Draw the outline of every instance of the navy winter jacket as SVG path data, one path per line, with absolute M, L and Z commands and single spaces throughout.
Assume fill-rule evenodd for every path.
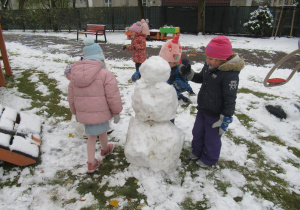
M 200 73 L 195 73 L 192 81 L 196 83 L 202 83 L 202 85 L 199 92 L 197 101 L 198 105 L 198 109 L 211 116 L 217 117 L 221 114 L 228 117 L 232 117 L 234 113 L 235 109 L 236 99 L 239 81 L 239 72 L 243 69 L 244 65 L 244 61 L 236 54 L 233 58 L 220 66 L 210 69 L 206 62 L 204 66 Z
M 171 85 L 177 80 L 182 80 L 183 82 L 187 82 L 187 80 L 185 78 L 181 73 L 180 75 L 179 69 L 179 65 L 177 65 L 171 68 L 171 70 L 170 77 L 167 82 L 169 82 L 167 83 Z

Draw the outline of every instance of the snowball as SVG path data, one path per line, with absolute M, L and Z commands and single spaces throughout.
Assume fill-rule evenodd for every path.
M 169 63 L 159 56 L 152 56 L 143 63 L 140 68 L 141 78 L 141 80 L 143 80 L 146 82 L 150 83 L 165 82 L 169 79 L 171 70 Z
M 135 112 L 137 118 L 143 121 L 150 120 L 161 122 L 170 120 L 175 118 L 176 112 L 178 105 L 178 101 L 176 92 L 174 87 L 165 82 L 160 82 L 155 84 L 151 84 L 143 82 L 143 80 L 139 80 L 136 84 L 132 98 L 132 106 Z
M 167 172 L 174 170 L 179 163 L 180 165 L 180 161 L 179 157 L 183 146 L 183 135 L 181 131 L 173 124 L 169 121 L 163 122 L 143 122 L 135 118 L 131 117 L 129 124 L 124 152 L 128 162 L 134 165 L 145 167 L 149 167 L 156 172 L 161 170 Z

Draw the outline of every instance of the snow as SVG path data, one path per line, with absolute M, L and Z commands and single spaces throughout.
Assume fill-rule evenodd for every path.
M 174 88 L 165 82 L 169 79 L 171 69 L 169 65 L 165 60 L 158 56 L 152 56 L 141 65 L 140 70 L 142 77 L 136 83 L 132 97 L 132 106 L 135 112 L 135 116 L 142 121 L 146 121 L 151 120 L 157 122 L 169 121 L 175 118 L 177 107 L 178 105 L 177 94 Z
M 0 133 L 0 145 L 4 147 L 9 147 L 9 145 L 11 137 L 10 135 L 2 133 Z
M 42 122 L 40 118 L 34 115 L 21 112 L 20 115 L 20 123 L 18 126 L 17 132 L 23 133 L 27 133 L 40 134 L 41 130 L 41 126 Z
M 297 72 L 288 83 L 282 86 L 267 88 L 262 85 L 265 76 L 274 64 L 270 62 L 270 66 L 254 66 L 247 64 L 241 72 L 240 77 L 239 89 L 244 88 L 256 92 L 268 94 L 260 98 L 252 93 L 239 93 L 237 99 L 236 114 L 245 114 L 251 118 L 250 127 L 246 127 L 235 115 L 229 130 L 235 137 L 258 145 L 264 155 L 266 164 L 279 165 L 283 172 L 274 171 L 274 175 L 286 181 L 291 192 L 300 195 L 300 169 L 294 166 L 290 161 L 300 164 L 299 158 L 292 152 L 290 148 L 300 149 L 300 111 L 295 105 L 299 105 L 300 76 Z M 15 168 L 7 172 L 0 164 L 0 182 L 7 182 L 12 181 L 19 176 L 19 186 L 3 186 L 0 190 L 0 205 L 2 209 L 77 209 L 86 208 L 98 202 L 91 192 L 82 197 L 76 190 L 77 182 L 72 185 L 61 186 L 46 184 L 53 179 L 58 171 L 65 170 L 70 170 L 74 176 L 78 176 L 86 172 L 86 140 L 76 137 L 70 139 L 69 134 L 75 132 L 70 121 L 62 121 L 54 117 L 42 117 L 43 125 L 41 151 L 41 163 L 35 167 Z M 99 187 L 108 183 L 108 187 L 122 187 L 129 178 L 133 177 L 138 180 L 138 192 L 145 195 L 146 199 L 140 202 L 146 205 L 142 209 L 181 209 L 180 203 L 188 197 L 194 202 L 204 202 L 203 208 L 218 209 L 283 209 L 272 202 L 254 194 L 251 190 L 245 189 L 250 182 L 237 170 L 229 168 L 221 169 L 217 166 L 210 170 L 200 169 L 192 173 L 187 170 L 184 176 L 180 178 L 180 171 L 187 166 L 178 161 L 177 169 L 171 173 L 131 164 L 122 171 L 102 177 Z M 15 78 L 21 77 L 22 69 L 35 69 L 46 73 L 57 81 L 57 87 L 66 95 L 68 82 L 63 73 L 68 64 L 77 61 L 79 57 L 70 57 L 68 54 L 70 46 L 51 43 L 49 47 L 24 45 L 16 41 L 6 43 L 6 47 L 9 53 L 10 64 Z M 116 125 L 112 125 L 115 131 L 109 135 L 109 139 L 115 139 L 116 146 L 125 147 L 129 124 L 135 113 L 132 104 L 132 97 L 135 87 L 140 83 L 127 83 L 133 72 L 134 63 L 130 60 L 112 59 L 105 61 L 107 66 L 117 77 L 122 97 L 124 110 L 121 114 L 121 121 Z M 289 53 L 298 49 L 298 38 L 268 38 L 260 39 L 231 36 L 230 40 L 234 49 L 258 50 L 264 50 L 270 53 L 282 52 Z M 252 157 L 257 158 L 257 154 L 250 154 L 249 149 L 245 143 L 237 143 L 225 135 L 222 139 L 222 148 L 220 161 L 232 161 L 239 166 L 247 167 L 250 172 L 258 170 L 256 163 Z M 195 118 L 190 112 L 191 107 L 196 106 L 196 97 L 191 97 L 193 104 L 186 108 L 178 105 L 175 123 L 184 136 L 184 148 L 189 148 L 192 137 L 192 130 Z M 3 107 L 10 107 L 18 111 L 30 107 L 31 99 L 22 98 L 22 94 L 15 88 L 6 88 L 0 87 L 0 100 Z M 206 46 L 215 35 L 197 35 L 181 34 L 180 41 L 183 47 L 201 48 Z M 76 40 L 76 33 L 56 33 L 9 31 L 4 31 L 4 35 L 11 34 L 28 36 L 35 35 L 45 37 L 55 37 Z M 119 32 L 107 32 L 108 43 L 123 45 L 131 43 L 126 38 L 123 31 Z M 265 110 L 264 105 L 280 105 L 287 112 L 287 119 L 280 120 Z M 118 208 L 122 209 L 128 202 L 125 197 L 114 197 L 114 191 L 107 190 L 104 196 L 109 196 L 118 201 Z M 39 89 L 45 96 L 49 94 L 48 88 L 42 84 L 37 75 L 33 74 L 30 79 L 38 83 Z M 230 185 L 226 190 L 227 194 L 216 188 L 217 179 Z M 284 145 L 260 139 L 260 137 L 276 136 Z M 160 48 L 164 42 L 160 41 L 147 42 L 147 47 Z M 280 77 L 288 77 L 290 69 L 280 69 L 275 73 Z M 204 64 L 199 62 L 191 66 L 196 71 L 200 71 Z M 138 148 L 146 153 L 147 145 L 144 141 Z M 63 96 L 60 105 L 68 107 L 67 98 Z M 60 48 L 59 53 L 51 54 L 48 48 Z M 196 94 L 201 85 L 190 83 Z M 34 156 L 38 154 L 36 149 L 24 147 L 16 149 L 35 151 Z M 39 111 L 44 111 L 41 109 L 28 110 L 28 114 L 34 114 Z M 161 132 L 161 139 L 167 138 L 169 134 Z M 212 171 L 216 171 L 213 179 L 209 177 Z M 72 204 L 65 201 L 72 199 L 76 199 Z M 236 196 L 243 199 L 239 202 L 235 201 Z M 146 129 L 143 137 L 150 135 Z M 117 67 L 133 67 L 121 70 Z M 54 195 L 57 199 L 54 203 L 52 199 Z M 256 180 L 256 185 L 260 185 L 260 181 Z M 23 143 L 27 139 L 20 139 Z
M 6 147 L 10 150 L 14 152 L 16 151 L 21 152 L 32 157 L 37 158 L 39 153 L 39 148 L 36 144 L 32 139 L 32 134 L 35 134 L 36 137 L 40 137 L 41 130 L 41 126 L 42 122 L 40 118 L 35 115 L 22 112 L 19 113 L 20 117 L 20 123 L 16 122 L 17 120 L 18 112 L 16 109 L 9 107 L 5 107 L 1 106 L 4 110 L 0 120 L 0 129 L 4 129 L 4 132 L 9 132 L 11 135 L 0 133 L 0 145 Z M 25 138 L 17 135 L 26 134 Z M 12 144 L 10 140 L 13 135 Z
M 14 123 L 16 120 L 17 116 L 17 112 L 16 110 L 9 107 L 5 107 L 4 111 L 2 113 L 0 121 L 0 128 L 7 131 L 11 131 L 12 132 L 14 128 Z
M 18 151 L 31 156 L 37 158 L 39 154 L 39 147 L 37 145 L 33 144 L 31 144 L 31 139 L 27 137 L 28 138 L 24 138 L 20 136 L 16 136 L 15 134 L 12 145 L 9 146 L 10 150 L 13 151 Z
M 125 147 L 124 150 L 127 161 L 132 164 L 143 167 L 148 167 L 157 172 L 162 170 L 167 173 L 176 169 L 180 163 L 179 157 L 183 146 L 183 135 L 179 129 L 169 121 L 175 118 L 178 102 L 176 91 L 173 87 L 166 82 L 169 78 L 171 70 L 169 63 L 159 56 L 152 56 L 143 63 L 140 68 L 141 75 L 141 79 L 137 81 L 134 90 L 132 97 L 132 106 L 135 113 L 135 117 L 131 117 L 129 124 Z

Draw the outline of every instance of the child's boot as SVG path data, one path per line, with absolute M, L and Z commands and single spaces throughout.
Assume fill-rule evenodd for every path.
M 113 150 L 114 149 L 114 145 L 112 144 L 108 144 L 107 149 L 105 150 L 101 150 L 101 156 L 106 156 L 110 154 Z
M 193 103 L 192 102 L 190 99 L 184 96 L 183 97 L 182 99 L 185 103 L 189 104 Z
M 192 90 L 188 92 L 190 96 L 195 96 L 196 95 Z
M 96 169 L 100 166 L 101 162 L 99 160 L 95 159 L 93 163 L 87 162 L 88 166 L 88 170 L 87 173 L 94 173 Z

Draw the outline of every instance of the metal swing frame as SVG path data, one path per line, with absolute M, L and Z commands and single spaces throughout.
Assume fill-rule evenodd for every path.
M 292 52 L 284 57 L 278 61 L 275 65 L 269 72 L 266 76 L 263 83 L 265 87 L 271 87 L 283 85 L 287 83 L 300 68 L 300 63 L 296 65 L 296 66 L 290 74 L 287 79 L 278 78 L 274 78 L 270 79 L 270 77 L 277 68 L 284 62 L 290 58 L 298 53 L 300 53 L 300 40 L 299 38 L 298 45 L 298 49 Z

